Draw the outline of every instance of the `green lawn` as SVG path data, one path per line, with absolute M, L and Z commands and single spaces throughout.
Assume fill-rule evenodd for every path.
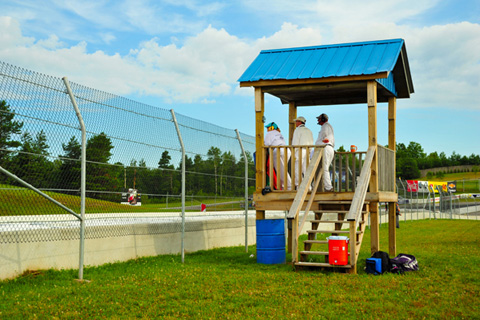
M 67 213 L 65 211 L 51 202 L 33 191 L 26 188 L 9 186 L 0 184 L 0 212 L 0 216 L 27 215 L 35 215 L 58 214 Z M 120 204 L 120 194 L 119 197 L 119 202 L 115 202 L 95 199 L 86 197 L 86 213 L 118 213 L 141 212 L 160 212 L 173 211 L 178 212 L 181 207 L 181 203 L 180 198 L 171 198 L 168 204 L 164 203 L 151 203 L 143 202 L 141 206 L 133 206 Z M 188 209 L 188 206 L 198 206 L 202 203 L 216 205 L 208 208 L 208 211 L 231 210 L 241 210 L 240 203 L 244 201 L 242 197 L 230 198 L 214 198 L 205 196 L 205 198 L 195 198 L 187 197 L 185 203 L 187 208 L 186 211 L 199 211 L 198 209 L 192 210 Z M 56 192 L 46 191 L 46 194 L 75 212 L 80 214 L 80 196 L 69 195 Z
M 414 254 L 419 262 L 420 270 L 402 275 L 387 274 L 379 276 L 368 275 L 362 270 L 369 255 L 369 232 L 365 236 L 359 262 L 358 275 L 313 271 L 294 271 L 290 265 L 259 265 L 250 255 L 255 253 L 255 247 L 251 246 L 246 254 L 244 246 L 218 249 L 187 254 L 183 265 L 179 254 L 137 259 L 126 262 L 86 268 L 83 276 L 91 282 L 77 282 L 78 270 L 28 272 L 13 280 L 0 282 L 0 319 L 40 318 L 103 319 L 157 318 L 174 319 L 182 318 L 201 319 L 219 318 L 238 319 L 286 318 L 309 319 L 424 319 L 480 319 L 480 278 L 478 273 L 480 262 L 480 222 L 459 220 L 422 220 L 402 222 L 398 234 L 398 252 Z M 380 226 L 381 246 L 386 249 L 388 232 L 386 226 Z

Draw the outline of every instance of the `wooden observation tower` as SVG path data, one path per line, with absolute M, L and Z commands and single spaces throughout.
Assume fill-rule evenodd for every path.
M 312 261 L 315 256 L 328 256 L 328 252 L 320 249 L 327 241 L 316 240 L 317 233 L 346 234 L 350 239 L 349 263 L 343 267 L 349 272 L 356 272 L 357 260 L 368 218 L 371 226 L 371 252 L 379 251 L 379 202 L 389 202 L 389 252 L 391 256 L 396 256 L 395 205 L 398 200 L 395 183 L 396 109 L 397 98 L 408 98 L 414 92 L 404 39 L 387 40 L 262 51 L 239 79 L 240 87 L 253 87 L 255 99 L 256 145 L 256 188 L 254 194 L 257 219 L 265 219 L 267 210 L 288 210 L 288 247 L 292 254 L 292 262 L 295 266 L 334 267 L 326 262 Z M 333 174 L 334 192 L 323 192 L 319 184 L 323 170 L 317 170 L 321 163 L 324 148 L 316 146 L 291 146 L 298 106 L 366 104 L 368 112 L 368 149 L 364 151 L 348 152 L 336 152 L 329 172 Z M 289 109 L 289 137 L 290 145 L 278 147 L 264 147 L 264 128 L 265 92 L 279 98 Z M 270 183 L 272 192 L 262 193 L 273 173 L 273 160 L 285 163 L 306 162 L 307 168 L 300 177 L 298 188 L 288 184 Z M 377 103 L 388 103 L 388 148 L 377 144 Z M 298 247 L 298 238 L 310 210 L 315 213 L 302 251 Z M 283 180 L 287 181 L 289 174 L 294 177 L 296 166 L 292 166 L 287 170 L 283 170 Z M 325 213 L 336 214 L 335 220 L 325 220 Z M 307 150 L 303 159 L 299 149 Z M 267 173 L 266 159 L 269 153 L 269 164 Z M 329 228 L 321 228 L 327 224 L 334 224 Z

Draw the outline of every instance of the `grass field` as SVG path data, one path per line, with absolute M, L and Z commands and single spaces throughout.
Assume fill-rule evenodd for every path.
M 23 215 L 38 215 L 66 213 L 66 212 L 35 192 L 25 188 L 6 185 L 0 185 L 3 190 L 0 190 L 0 216 Z M 142 206 L 135 206 L 125 205 L 109 201 L 95 199 L 86 197 L 86 213 L 112 213 L 147 212 L 163 212 L 174 211 L 178 212 L 181 206 L 181 202 L 179 198 L 172 198 L 177 201 L 171 201 L 167 204 L 163 203 L 154 204 L 142 203 Z M 219 198 L 216 200 L 211 197 L 206 197 L 200 201 L 186 198 L 186 211 L 192 211 L 188 206 L 198 206 L 202 203 L 215 206 L 209 207 L 209 211 L 228 210 L 241 210 L 240 204 L 243 200 L 243 197 L 231 198 Z M 80 197 L 56 192 L 44 191 L 47 195 L 58 201 L 75 212 L 80 214 Z M 198 208 L 193 211 L 199 211 Z
M 86 268 L 83 275 L 90 282 L 77 282 L 78 270 L 54 271 L 31 271 L 13 280 L 0 282 L 0 319 L 52 319 L 104 318 L 127 319 L 133 318 L 252 319 L 267 318 L 282 319 L 328 319 L 332 318 L 357 319 L 480 319 L 480 278 L 478 273 L 480 262 L 480 222 L 459 220 L 423 220 L 403 222 L 397 233 L 398 252 L 416 255 L 421 270 L 402 275 L 386 274 L 379 276 L 368 275 L 362 270 L 369 255 L 369 232 L 365 236 L 359 260 L 358 275 L 313 271 L 294 271 L 290 265 L 261 265 L 248 256 L 255 253 L 255 247 L 250 247 L 247 254 L 244 247 L 224 248 L 187 254 L 183 265 L 178 254 L 138 259 L 126 262 Z M 387 248 L 387 227 L 383 225 L 380 230 L 382 248 Z

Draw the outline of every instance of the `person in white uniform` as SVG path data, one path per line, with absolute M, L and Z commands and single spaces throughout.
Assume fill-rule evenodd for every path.
M 273 121 L 265 126 L 267 128 L 267 132 L 264 138 L 264 146 L 287 146 L 286 142 L 277 125 Z M 273 163 L 274 167 L 277 172 L 280 179 L 280 185 L 282 190 L 285 189 L 285 162 L 284 158 L 285 150 L 287 150 L 287 163 L 290 157 L 290 153 L 288 149 L 280 148 L 280 160 L 277 164 L 277 148 L 275 148 L 272 155 L 273 159 Z M 291 178 L 287 173 L 287 189 L 290 190 L 291 188 Z
M 318 125 L 322 126 L 315 144 L 319 146 L 324 146 L 324 153 L 322 159 L 322 166 L 323 174 L 322 178 L 323 182 L 324 190 L 328 192 L 333 191 L 329 170 L 329 168 L 334 156 L 334 145 L 335 147 L 334 131 L 332 125 L 328 122 L 329 118 L 324 112 L 321 115 L 317 117 Z
M 293 134 L 292 141 L 292 146 L 298 146 L 313 145 L 313 136 L 312 131 L 305 126 L 306 120 L 303 116 L 300 116 L 295 119 L 296 128 Z M 306 148 L 301 148 L 302 152 L 302 165 L 301 170 L 299 164 L 299 152 L 300 148 L 296 148 L 295 153 L 295 187 L 299 186 L 300 179 L 299 179 L 301 171 L 302 177 L 306 170 L 307 152 Z

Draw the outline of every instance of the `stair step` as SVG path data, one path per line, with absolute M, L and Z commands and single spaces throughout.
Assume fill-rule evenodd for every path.
M 351 204 L 352 202 L 353 201 L 343 200 L 322 200 L 318 201 L 314 201 L 317 203 L 320 204 Z M 369 201 L 364 201 L 364 204 L 369 204 Z
M 326 244 L 329 242 L 326 240 L 305 240 L 304 243 L 317 244 Z
M 305 255 L 322 255 L 324 256 L 329 255 L 329 252 L 317 251 L 300 251 L 300 254 Z
M 306 243 L 313 244 L 326 244 L 329 242 L 326 240 L 305 240 L 302 242 Z M 358 245 L 361 243 L 358 241 L 355 243 Z
M 315 201 L 316 203 L 321 204 L 351 204 L 352 202 L 353 201 L 343 200 L 332 200 L 330 201 L 326 200 L 322 200 L 320 201 Z
M 345 220 L 310 220 L 310 222 L 315 223 L 349 223 L 349 221 Z
M 342 230 L 307 230 L 307 233 L 333 233 L 344 234 L 348 234 L 351 232 L 347 230 L 346 231 Z M 364 232 L 360 231 L 356 231 L 356 234 L 361 234 Z
M 322 267 L 341 268 L 352 268 L 352 266 L 350 265 L 332 265 L 328 263 L 310 262 L 295 262 L 295 266 L 314 267 Z
M 350 211 L 348 210 L 339 210 L 333 209 L 329 209 L 327 210 L 310 210 L 313 211 L 315 213 L 347 213 Z M 362 211 L 363 214 L 371 213 L 367 211 Z
M 349 221 L 345 220 L 310 220 L 310 222 L 315 223 L 349 223 Z
M 344 210 L 328 209 L 323 209 L 321 210 L 313 210 L 313 212 L 318 213 L 347 213 L 350 211 L 348 210 Z

